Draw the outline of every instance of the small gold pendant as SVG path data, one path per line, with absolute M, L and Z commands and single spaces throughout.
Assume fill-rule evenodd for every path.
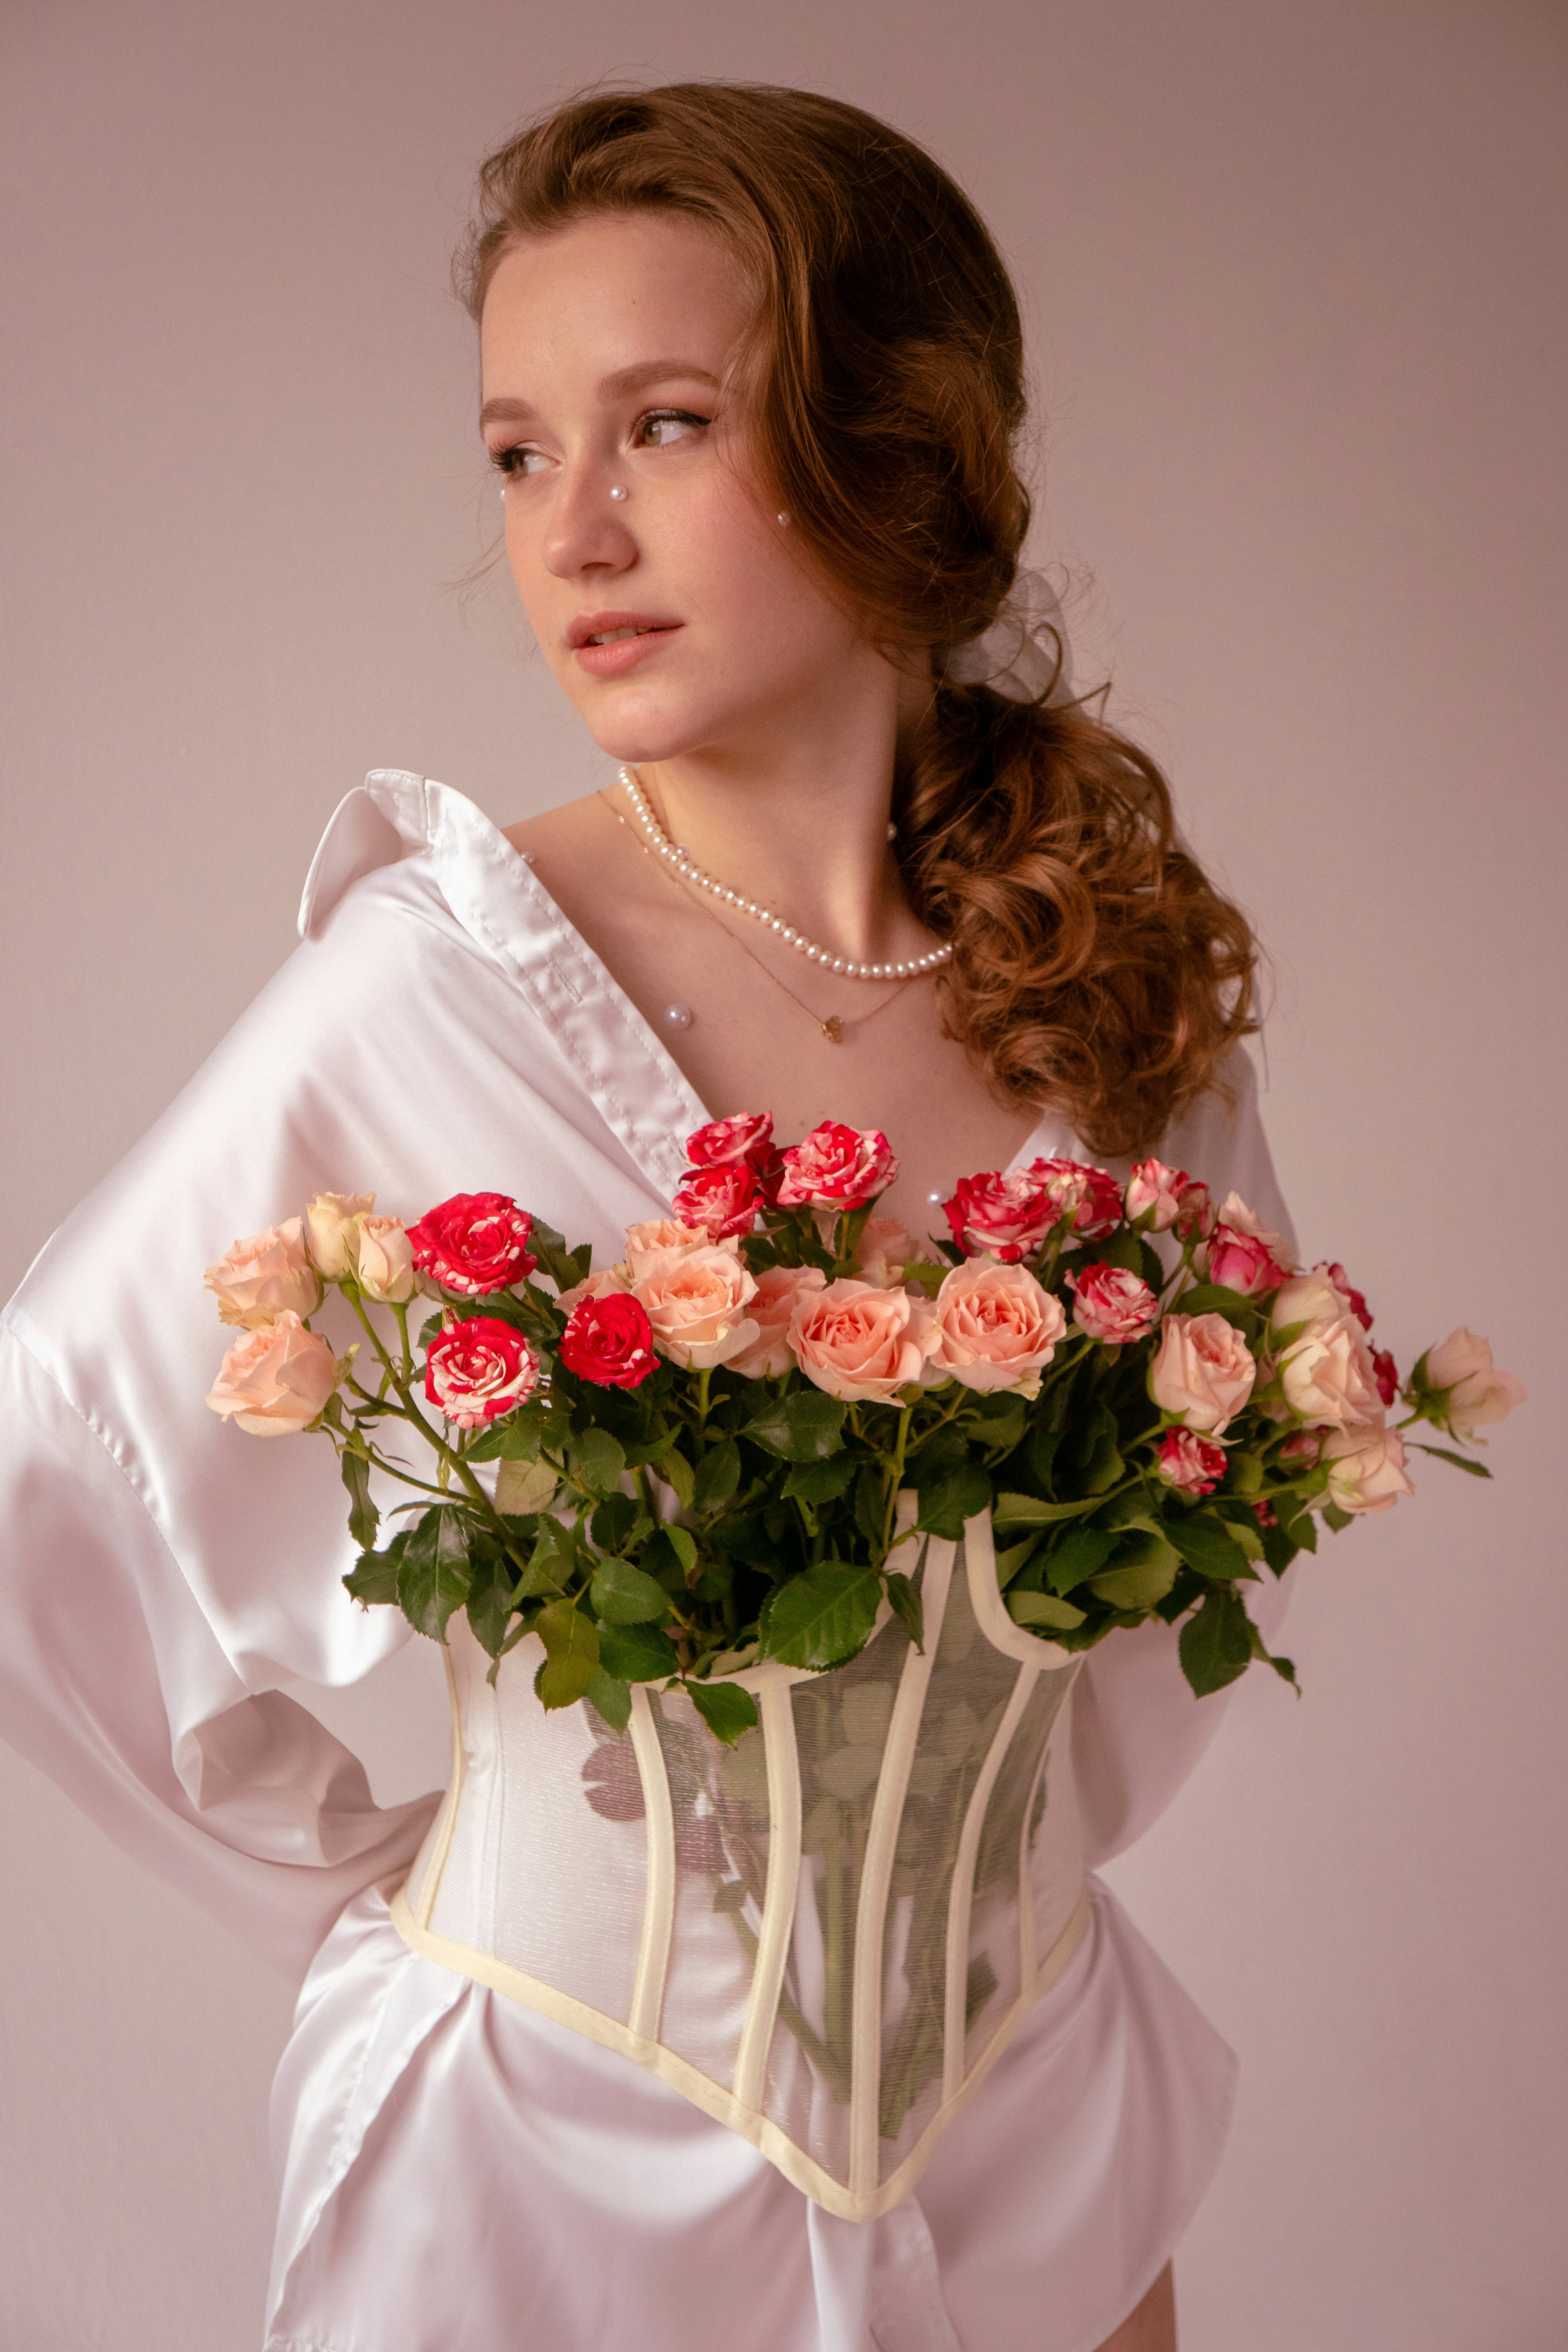
M 821 1025 L 822 1034 L 826 1041 L 837 1045 L 843 1042 L 844 1025 L 840 1016 L 833 1015 L 822 1021 Z

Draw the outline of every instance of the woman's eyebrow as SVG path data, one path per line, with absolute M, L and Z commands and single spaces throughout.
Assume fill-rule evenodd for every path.
M 717 389 L 721 380 L 709 370 L 688 361 L 677 358 L 650 361 L 611 373 L 601 379 L 596 388 L 598 397 L 605 402 L 624 397 L 654 383 L 674 379 L 698 381 Z M 493 421 L 515 422 L 536 414 L 529 403 L 517 397 L 497 396 L 484 403 L 478 420 L 481 428 Z

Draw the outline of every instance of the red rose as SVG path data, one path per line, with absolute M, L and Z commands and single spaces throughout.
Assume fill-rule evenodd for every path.
M 1371 1352 L 1373 1378 L 1384 1410 L 1392 1410 L 1399 1394 L 1400 1381 L 1395 1360 L 1390 1351 L 1374 1348 Z M 1352 1293 L 1352 1304 L 1359 1294 Z
M 1150 1286 L 1132 1272 L 1099 1262 L 1068 1277 L 1074 1292 L 1074 1317 L 1080 1328 L 1092 1339 L 1113 1346 L 1127 1344 L 1147 1336 L 1159 1318 L 1159 1303 Z
M 425 1389 L 426 1398 L 458 1428 L 474 1428 L 513 1411 L 531 1394 L 540 1381 L 540 1360 L 525 1337 L 510 1323 L 488 1317 L 471 1317 L 452 1322 L 432 1343 L 427 1350 Z
M 1249 1297 L 1260 1296 L 1279 1288 L 1289 1277 L 1289 1268 L 1281 1263 L 1265 1239 L 1220 1223 L 1208 1244 L 1204 1266 L 1209 1282 Z
M 1063 1159 L 1037 1159 L 1026 1172 L 1040 1183 L 1054 1206 L 1053 1225 L 1071 1213 L 1070 1233 L 1081 1239 L 1101 1238 L 1113 1232 L 1123 1217 L 1122 1193 L 1114 1180 L 1103 1170 Z
M 754 1171 L 744 1161 L 690 1169 L 673 1197 L 672 1204 L 677 1220 L 689 1226 L 705 1228 L 711 1242 L 752 1231 L 760 1192 Z
M 859 1131 L 839 1122 L 824 1122 L 799 1144 L 784 1151 L 784 1171 L 776 1194 L 780 1206 L 811 1205 L 846 1212 L 864 1206 L 889 1187 L 897 1178 L 898 1163 L 884 1135 L 877 1130 Z
M 1342 1265 L 1336 1262 L 1327 1265 L 1324 1269 L 1330 1281 L 1338 1288 L 1347 1300 L 1352 1312 L 1364 1329 L 1371 1331 L 1374 1318 L 1367 1305 L 1364 1296 L 1350 1284 Z M 1392 1398 L 1386 1398 L 1384 1403 L 1392 1403 Z
M 693 1168 L 712 1169 L 744 1162 L 758 1169 L 770 1158 L 773 1122 L 771 1113 L 739 1114 L 707 1124 L 687 1139 L 687 1158 Z
M 640 1384 L 657 1367 L 651 1324 L 642 1303 L 627 1293 L 608 1293 L 583 1298 L 572 1312 L 560 1344 L 561 1360 L 567 1370 L 586 1381 L 605 1387 L 631 1388 Z
M 960 1179 L 953 1196 L 942 1205 L 955 1243 L 966 1255 L 989 1254 L 1005 1263 L 1016 1263 L 1037 1251 L 1061 1213 L 1039 1178 L 1028 1171 L 1017 1169 Z
M 1226 1473 L 1226 1458 L 1223 1446 L 1190 1429 L 1180 1427 L 1168 1430 L 1158 1447 L 1157 1463 L 1159 1475 L 1178 1491 L 1198 1498 L 1212 1493 Z
M 528 1247 L 533 1219 L 510 1198 L 494 1192 L 455 1195 L 426 1213 L 408 1232 L 416 1265 L 444 1287 L 473 1297 L 502 1290 L 535 1269 L 537 1260 Z

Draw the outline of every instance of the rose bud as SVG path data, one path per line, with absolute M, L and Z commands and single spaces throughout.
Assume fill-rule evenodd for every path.
M 362 1292 L 372 1300 L 403 1304 L 414 1295 L 415 1282 L 412 1247 L 407 1231 L 398 1218 L 367 1215 L 357 1220 L 352 1241 L 355 1274 Z
M 713 1121 L 693 1132 L 686 1141 L 687 1159 L 693 1168 L 710 1169 L 740 1163 L 749 1164 L 754 1171 L 763 1165 L 771 1156 L 773 1122 L 771 1113 L 736 1114 L 727 1118 Z
M 1147 1336 L 1158 1319 L 1159 1301 L 1148 1284 L 1133 1273 L 1102 1262 L 1088 1265 L 1068 1278 L 1074 1293 L 1074 1319 L 1089 1338 L 1108 1345 L 1125 1345 Z
M 651 1325 L 642 1304 L 628 1294 L 610 1294 L 584 1298 L 573 1310 L 560 1342 L 561 1362 L 574 1375 L 595 1385 L 616 1388 L 636 1388 L 658 1368 Z
M 1335 1262 L 1321 1265 L 1313 1271 L 1324 1275 L 1345 1298 L 1348 1306 L 1364 1329 L 1370 1331 L 1374 1320 L 1363 1295 L 1350 1284 L 1342 1266 Z
M 1160 1343 L 1148 1374 L 1149 1393 L 1163 1412 L 1199 1432 L 1216 1436 L 1246 1402 L 1255 1384 L 1257 1367 L 1244 1338 L 1224 1318 L 1212 1313 L 1193 1317 L 1177 1313 L 1165 1316 Z
M 358 1195 L 322 1192 L 315 1195 L 306 1208 L 305 1218 L 310 1254 L 318 1269 L 330 1279 L 337 1279 L 351 1269 L 353 1229 L 361 1216 L 374 1208 L 375 1193 Z
M 1260 1527 L 1266 1528 L 1278 1527 L 1279 1522 L 1272 1503 L 1261 1498 L 1254 1501 L 1251 1507 Z
M 1369 1514 L 1384 1511 L 1415 1490 L 1405 1472 L 1405 1454 L 1401 1436 L 1384 1423 L 1332 1429 L 1328 1435 L 1323 1454 L 1330 1465 L 1328 1499 L 1348 1514 Z
M 800 1143 L 782 1153 L 784 1171 L 777 1188 L 777 1202 L 781 1207 L 808 1205 L 848 1213 L 871 1202 L 895 1181 L 899 1166 L 885 1136 L 876 1130 L 859 1131 L 839 1122 L 824 1122 Z
M 1221 1221 L 1202 1252 L 1204 1270 L 1209 1282 L 1247 1297 L 1260 1297 L 1279 1287 L 1288 1277 L 1290 1269 L 1271 1247 L 1272 1237 L 1236 1230 Z
M 682 1225 L 704 1229 L 707 1239 L 713 1242 L 752 1232 L 761 1197 L 754 1172 L 744 1161 L 690 1170 L 673 1196 L 672 1206 Z
M 1370 1352 L 1374 1381 L 1384 1411 L 1392 1409 L 1399 1394 L 1400 1382 L 1396 1362 L 1391 1351 L 1373 1348 Z
M 1425 1400 L 1430 1396 L 1429 1417 L 1463 1441 L 1474 1440 L 1477 1428 L 1500 1421 L 1527 1398 L 1518 1379 L 1494 1366 L 1489 1342 L 1461 1326 L 1423 1358 L 1412 1382 Z
M 315 1421 L 336 1388 L 340 1370 L 328 1341 L 307 1329 L 297 1313 L 286 1309 L 268 1324 L 251 1331 L 229 1349 L 205 1402 L 211 1409 L 249 1433 L 269 1435 L 300 1433 Z
M 1171 1169 L 1153 1158 L 1133 1166 L 1125 1194 L 1125 1212 L 1128 1221 L 1141 1231 L 1164 1232 L 1175 1225 L 1183 1199 L 1193 1188 L 1193 1180 L 1184 1171 Z
M 1214 1491 L 1225 1475 L 1227 1458 L 1221 1445 L 1186 1427 L 1170 1428 L 1162 1439 L 1155 1457 L 1158 1475 L 1176 1490 L 1194 1497 L 1205 1496 Z
M 416 1266 L 444 1288 L 473 1297 L 503 1290 L 536 1269 L 537 1260 L 528 1247 L 533 1219 L 509 1197 L 494 1192 L 455 1195 L 430 1210 L 408 1230 Z
M 955 1244 L 968 1255 L 986 1254 L 1004 1263 L 1016 1263 L 1038 1250 L 1062 1212 L 1040 1178 L 1023 1169 L 1014 1169 L 1005 1172 L 995 1171 L 962 1179 L 943 1208 Z
M 1280 1463 L 1301 1464 L 1307 1466 L 1316 1466 L 1321 1456 L 1322 1444 L 1326 1430 L 1310 1428 L 1296 1431 L 1284 1440 L 1279 1448 Z
M 447 1420 L 459 1428 L 474 1428 L 513 1411 L 526 1401 L 540 1382 L 540 1360 L 522 1333 L 500 1318 L 476 1316 L 453 1321 L 430 1345 L 426 1358 L 425 1394 Z
M 322 1285 L 306 1253 L 299 1217 L 235 1243 L 225 1257 L 205 1270 L 205 1286 L 216 1294 L 221 1323 L 258 1330 L 287 1311 L 307 1317 L 321 1303 Z
M 1079 1240 L 1107 1237 L 1121 1221 L 1123 1202 L 1121 1189 L 1106 1171 L 1063 1159 L 1036 1159 L 1026 1172 L 1039 1181 L 1054 1205 L 1053 1225 L 1071 1214 L 1069 1232 Z

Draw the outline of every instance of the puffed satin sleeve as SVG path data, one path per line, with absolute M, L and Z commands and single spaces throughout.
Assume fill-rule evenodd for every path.
M 1096 1867 L 1133 1843 L 1165 1809 L 1201 1759 L 1220 1724 L 1234 1688 L 1196 1699 L 1180 1669 L 1175 1630 L 1153 1621 L 1134 1632 L 1119 1632 L 1091 1652 L 1074 1698 L 1074 1765 L 1085 1819 L 1089 1863 Z M 1258 1107 L 1256 1074 L 1249 1055 L 1237 1049 L 1226 1070 L 1233 1100 L 1214 1090 L 1173 1124 L 1162 1143 L 1159 1157 L 1206 1181 L 1218 1203 L 1233 1190 L 1295 1252 L 1294 1234 L 1277 1180 Z M 1284 1613 L 1285 1591 L 1265 1570 L 1262 1583 L 1247 1589 L 1249 1610 L 1268 1642 Z

